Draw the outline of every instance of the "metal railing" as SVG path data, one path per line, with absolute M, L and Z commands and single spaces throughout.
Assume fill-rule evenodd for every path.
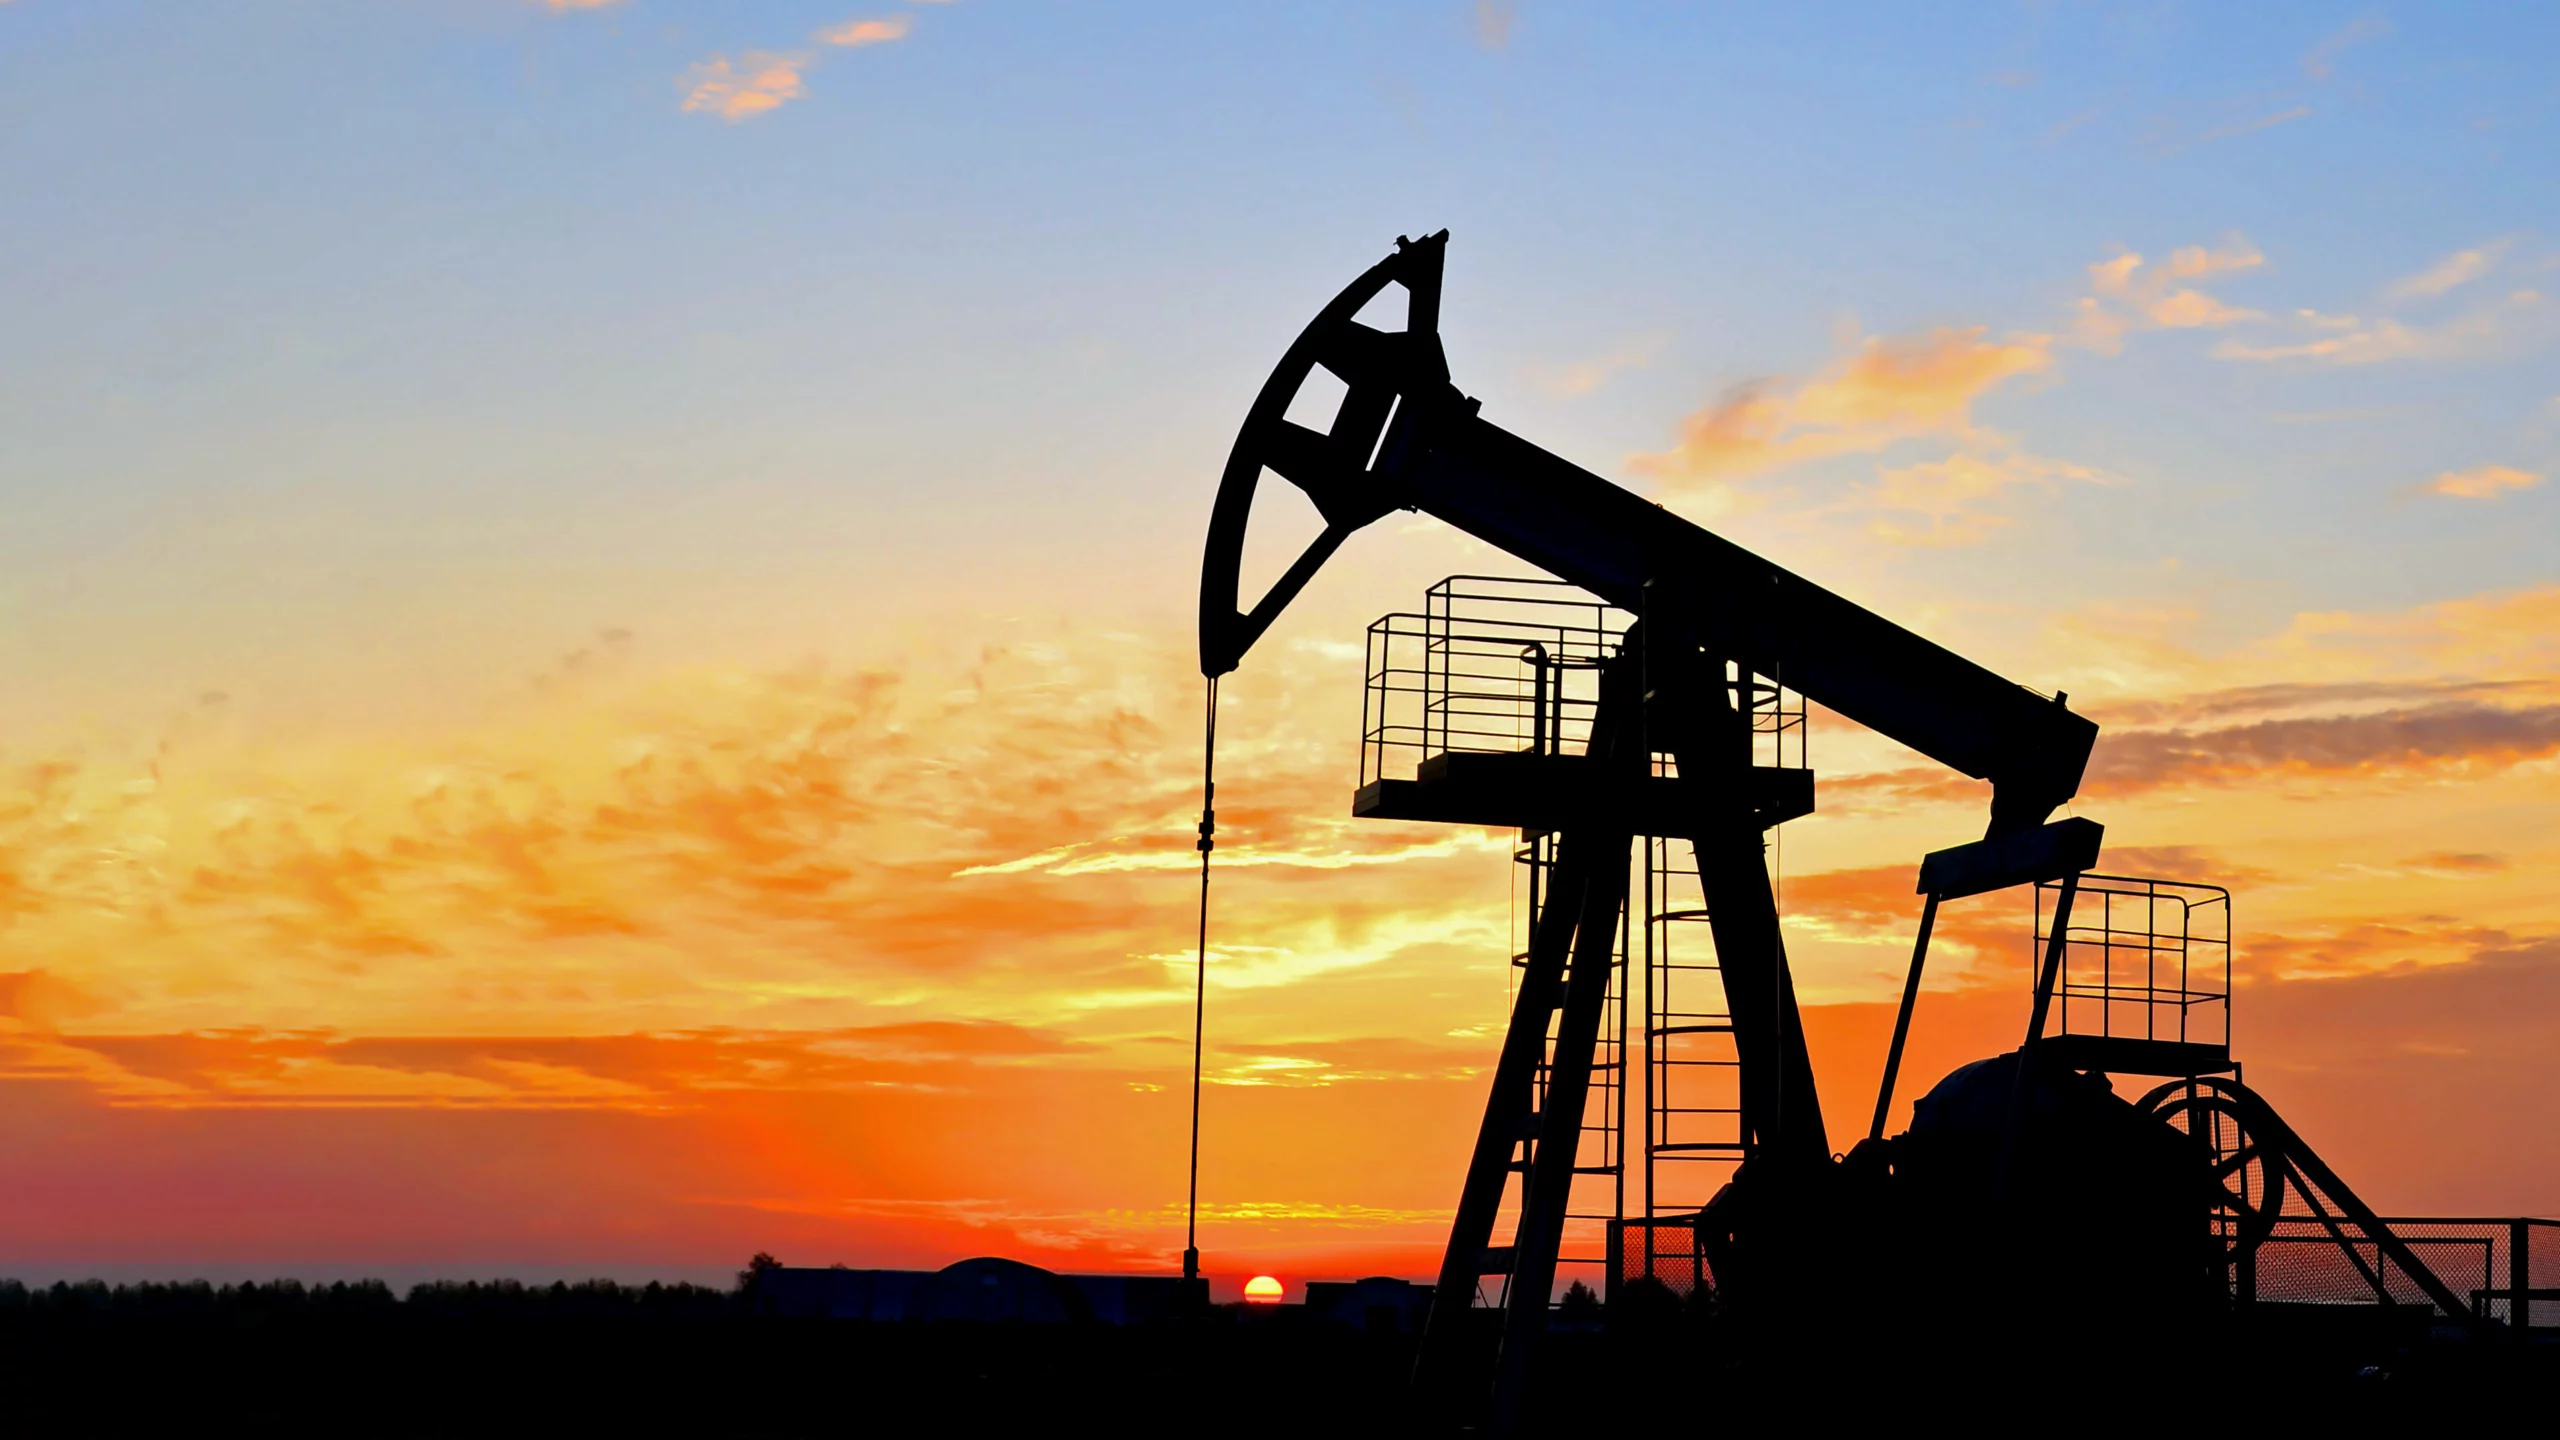
M 2223 1046 L 2230 1044 L 2231 899 L 2229 890 L 2209 884 L 2093 873 L 2079 876 L 2048 1033 Z M 2048 881 L 2035 887 L 2034 956 L 2044 953 L 2062 881 Z
M 1614 652 L 1631 617 L 1561 581 L 1462 575 L 1441 580 L 1427 592 L 1423 613 L 1392 612 L 1367 627 L 1360 782 L 1410 778 L 1420 761 L 1448 751 L 1582 753 L 1597 706 L 1599 665 Z

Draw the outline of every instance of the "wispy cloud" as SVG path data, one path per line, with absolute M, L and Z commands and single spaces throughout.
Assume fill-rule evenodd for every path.
M 1519 0 L 1475 0 L 1472 13 L 1474 35 L 1479 46 L 1489 50 L 1498 50 L 1507 47 L 1519 15 Z
M 1890 544 L 1926 548 L 1947 548 L 1981 543 L 2012 523 L 2009 517 L 1984 510 L 1981 505 L 2013 487 L 2049 485 L 2060 479 L 2100 484 L 2115 483 L 2115 478 L 2092 468 L 2019 451 L 1994 449 L 1980 452 L 1958 452 L 1942 460 L 1880 471 L 1878 483 L 1860 493 L 1860 502 L 1880 513 L 1868 523 L 1868 534 Z
M 1528 373 L 1530 382 L 1545 393 L 1562 398 L 1580 397 L 1595 392 L 1620 371 L 1647 367 L 1660 352 L 1664 343 L 1663 337 L 1653 335 L 1597 357 L 1558 364 L 1532 367 Z
M 848 48 L 891 42 L 905 38 L 911 31 L 911 22 L 904 17 L 851 21 L 819 31 L 814 38 L 823 45 Z
M 2439 296 L 2491 273 L 2512 243 L 2502 239 L 2485 245 L 2457 251 L 2445 256 L 2423 270 L 2394 283 L 2388 290 L 2394 298 L 2403 299 Z
M 734 62 L 723 54 L 689 68 L 680 82 L 686 92 L 682 109 L 688 113 L 709 113 L 734 123 L 775 109 L 804 94 L 803 73 L 814 58 L 806 53 L 749 52 Z
M 2140 142 L 2145 152 L 2164 158 L 2205 146 L 2281 127 L 2310 117 L 2315 112 L 2306 104 L 2285 104 L 2269 109 L 2276 101 L 2266 97 L 2253 97 L 2245 100 L 2201 107 L 2206 114 L 2194 114 L 2196 107 L 2187 107 L 2159 116 L 2148 126 Z
M 2380 16 L 2369 16 L 2355 21 L 2320 40 L 2302 59 L 2302 69 L 2314 80 L 2325 81 L 2333 76 L 2339 56 L 2352 46 L 2388 35 L 2391 31 L 2390 23 Z
M 2517 327 L 2546 313 L 2546 297 L 2533 289 L 2517 289 L 2438 325 L 2412 325 L 2393 318 L 2299 310 L 2280 322 L 2299 338 L 2271 343 L 2246 343 L 2236 338 L 2225 340 L 2211 352 L 2221 359 L 2257 362 L 2306 361 L 2334 365 L 2357 365 L 2399 361 L 2470 359 L 2512 344 Z
M 2104 734 L 2091 760 L 2084 792 L 2094 797 L 2128 794 L 2169 785 L 2260 784 L 2287 776 L 2358 774 L 2379 777 L 2462 778 L 2488 774 L 2560 752 L 2560 705 L 2513 707 L 2460 703 L 2372 714 L 2275 719 L 2222 728 L 2118 731 Z
M 805 51 L 748 51 L 734 61 L 724 53 L 691 67 L 679 81 L 685 92 L 684 112 L 707 113 L 733 123 L 767 113 L 806 94 L 806 73 L 818 62 L 819 52 Z M 819 30 L 809 38 L 824 48 L 858 48 L 899 41 L 911 33 L 911 21 L 903 16 L 851 20 Z
M 1972 402 L 2008 380 L 2045 370 L 2051 363 L 2051 337 L 2033 333 L 1991 340 L 1986 327 L 1975 326 L 1902 337 L 1868 337 L 1817 376 L 1796 385 L 1775 378 L 1745 384 L 1683 420 L 1679 442 L 1669 451 L 1630 457 L 1631 470 L 1677 485 L 1692 485 L 1758 473 L 1825 456 L 1876 451 L 1903 439 L 1934 434 L 1975 437 Z
M 2501 465 L 2484 465 L 2467 470 L 2443 472 L 2422 487 L 2425 493 L 2456 499 L 2493 499 L 2508 493 L 2528 489 L 2540 484 L 2544 478 L 2541 474 Z
M 2404 869 L 2426 873 L 2453 875 L 2475 875 L 2499 873 L 2511 868 L 2507 858 L 2495 853 L 2439 851 L 2409 858 L 2400 863 Z
M 2252 671 L 2301 679 L 2371 681 L 2381 676 L 2471 675 L 2560 678 L 2560 584 L 2441 601 L 2400 611 L 2312 611 L 2296 615 L 2283 631 L 2244 652 L 2240 658 Z
M 2233 138 L 2273 128 L 2309 117 L 2313 112 L 2309 106 L 2295 106 L 2207 130 L 2196 135 L 2190 143 L 2201 144 Z
M 2235 236 L 2216 247 L 2188 246 L 2174 250 L 2165 261 L 2153 263 L 2137 252 L 2125 251 L 2087 268 L 2090 292 L 2076 302 L 2071 337 L 2077 343 L 2107 354 L 2120 350 L 2124 335 L 2138 330 L 2222 328 L 2259 317 L 2259 312 L 2229 305 L 2191 282 L 2257 269 L 2265 263 L 2263 254 L 2246 240 Z

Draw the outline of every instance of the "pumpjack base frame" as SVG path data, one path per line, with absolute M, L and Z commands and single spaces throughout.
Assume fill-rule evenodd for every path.
M 2185 1077 L 2231 1073 L 2237 1069 L 2226 1044 L 2185 1042 L 2092 1034 L 2075 1033 L 2049 1035 L 2036 1042 L 2034 1049 L 2041 1058 L 2073 1070 L 2164 1077 Z

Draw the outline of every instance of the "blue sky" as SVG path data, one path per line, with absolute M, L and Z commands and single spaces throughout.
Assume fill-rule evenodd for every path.
M 2109 255 L 2241 242 L 2264 260 L 2213 293 L 2233 307 L 2455 324 L 2489 296 L 2550 283 L 2553 21 L 2510 7 L 1938 7 L 930 5 L 442 3 L 194 7 L 18 0 L 0 10 L 0 185 L 19 198 L 0 277 L 0 468 L 18 657 L 78 692 L 113 674 L 145 686 L 184 650 L 213 672 L 316 646 L 306 683 L 377 650 L 381 634 L 463 654 L 626 624 L 685 654 L 835 643 L 819 612 L 1042 608 L 1179 612 L 1213 470 L 1244 399 L 1303 317 L 1401 231 L 1455 230 L 1447 327 L 1459 379 L 1508 425 L 1612 475 L 1737 383 L 1818 373 L 1860 335 L 2059 333 Z M 2497 334 L 2432 358 L 2355 365 L 2211 358 L 2227 328 L 2133 335 L 2116 355 L 2076 353 L 1983 399 L 1981 422 L 2121 482 L 2038 496 L 2053 516 L 1984 550 L 1855 554 L 1780 525 L 1912 450 L 1815 463 L 1729 523 L 1820 576 L 1885 599 L 1966 578 L 1984 604 L 2156 598 L 2163 560 L 2224 642 L 2306 609 L 2405 605 L 2544 575 L 2550 491 L 2470 507 L 2410 502 L 2431 475 L 2492 464 L 2539 474 L 2555 444 L 2547 316 L 2496 313 Z M 735 121 L 684 104 L 705 73 L 763 54 L 796 66 L 797 96 Z M 2497 273 L 2449 295 L 2392 299 L 2392 285 L 2475 247 L 2494 249 Z M 1428 576 L 1366 546 L 1362 607 Z M 841 48 L 814 37 L 869 18 L 905 26 L 899 39 Z

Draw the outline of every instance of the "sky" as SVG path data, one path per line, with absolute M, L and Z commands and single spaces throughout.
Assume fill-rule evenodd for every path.
M 2236 1047 L 2250 1080 L 2383 1211 L 2560 1214 L 2560 511 L 2560 231 L 2553 17 L 2515 6 L 1248 4 L 388 0 L 373 5 L 0 2 L 0 1268 L 11 1275 L 725 1275 L 757 1249 L 799 1264 L 923 1265 L 1000 1252 L 1072 1269 L 1168 1268 L 1181 1248 L 1200 702 L 1189 624 L 1212 488 L 1244 409 L 1297 329 L 1399 236 L 1451 230 L 1442 330 L 1457 383 L 1496 421 L 2101 722 L 2078 813 L 2108 825 L 2108 867 L 2233 889 Z M 1450 572 L 1519 567 L 1413 515 L 1357 536 L 1224 688 L 1200 1238 L 1217 1281 L 1432 1272 L 1502 1023 L 1515 904 L 1508 834 L 1354 822 L 1362 626 Z M 1917 915 L 1918 856 L 1980 833 L 1983 787 L 1817 712 L 1818 813 L 1785 827 L 1772 859 L 1833 1131 L 1864 1115 Z M 1906 1073 L 1919 1082 L 2016 1042 L 2030 917 L 2016 894 L 1949 908 Z

